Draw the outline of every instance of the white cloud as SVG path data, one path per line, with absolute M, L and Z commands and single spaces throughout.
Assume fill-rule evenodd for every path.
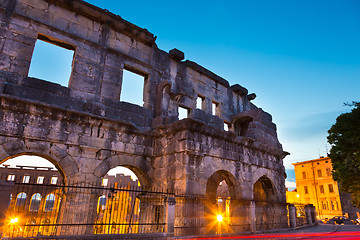
M 285 181 L 285 185 L 288 189 L 293 188 L 291 189 L 296 188 L 296 182 Z

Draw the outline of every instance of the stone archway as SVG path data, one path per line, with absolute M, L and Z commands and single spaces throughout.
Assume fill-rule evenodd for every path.
M 108 171 L 113 168 L 120 166 L 125 167 L 134 172 L 138 179 L 141 185 L 146 188 L 152 187 L 152 182 L 150 176 L 152 172 L 152 168 L 149 161 L 148 161 L 142 156 L 132 156 L 124 154 L 116 154 L 118 155 L 111 156 L 103 160 L 96 168 L 94 172 L 95 177 L 100 179 L 105 176 Z
M 276 198 L 276 190 L 272 181 L 268 177 L 264 175 L 259 178 L 254 184 L 253 189 L 253 199 L 255 202 L 255 218 L 256 230 L 262 230 L 271 229 L 274 224 L 276 224 L 276 215 L 274 211 L 275 204 Z
M 52 145 L 48 142 L 20 140 L 21 139 L 14 139 L 8 138 L 4 143 L 0 143 L 0 164 L 12 158 L 24 155 L 36 156 L 41 157 L 47 160 L 51 163 L 56 167 L 63 178 L 64 184 L 67 184 L 69 180 L 79 172 L 79 168 L 76 162 L 67 152 L 67 151 L 55 145 Z
M 232 225 L 238 225 L 239 221 L 242 221 L 239 216 L 241 215 L 239 201 L 241 198 L 241 193 L 242 195 L 240 184 L 233 174 L 228 171 L 224 170 L 218 170 L 211 175 L 208 179 L 206 185 L 206 206 L 205 211 L 207 222 L 208 229 L 206 230 L 209 232 L 233 232 L 237 230 Z M 222 215 L 222 223 L 217 222 L 216 215 Z

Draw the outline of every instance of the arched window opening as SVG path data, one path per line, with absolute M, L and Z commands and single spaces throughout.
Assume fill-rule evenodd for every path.
M 44 210 L 47 211 L 52 211 L 54 210 L 55 200 L 55 195 L 53 194 L 48 194 L 46 197 L 45 202 L 45 206 Z
M 38 211 L 40 206 L 41 199 L 42 197 L 40 193 L 37 193 L 33 194 L 33 195 L 31 199 L 30 207 L 30 211 Z
M 106 197 L 107 196 L 103 195 L 99 197 L 97 211 L 98 213 L 103 212 L 106 208 Z
M 17 195 L 16 206 L 19 207 L 24 207 L 25 205 L 26 200 L 27 196 L 27 194 L 23 192 L 22 192 Z

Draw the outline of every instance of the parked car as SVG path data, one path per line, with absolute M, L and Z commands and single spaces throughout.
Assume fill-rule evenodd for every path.
M 328 224 L 353 224 L 353 221 L 352 221 L 347 218 L 343 216 L 336 216 L 332 218 L 327 221 Z

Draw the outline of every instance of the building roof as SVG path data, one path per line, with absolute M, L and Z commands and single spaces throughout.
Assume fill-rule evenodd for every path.
M 330 161 L 332 160 L 328 157 L 319 157 L 321 158 L 310 160 L 305 161 L 301 162 L 293 163 L 291 164 L 295 166 L 296 165 L 297 165 L 309 163 L 314 162 L 322 161 L 326 160 L 330 160 Z

